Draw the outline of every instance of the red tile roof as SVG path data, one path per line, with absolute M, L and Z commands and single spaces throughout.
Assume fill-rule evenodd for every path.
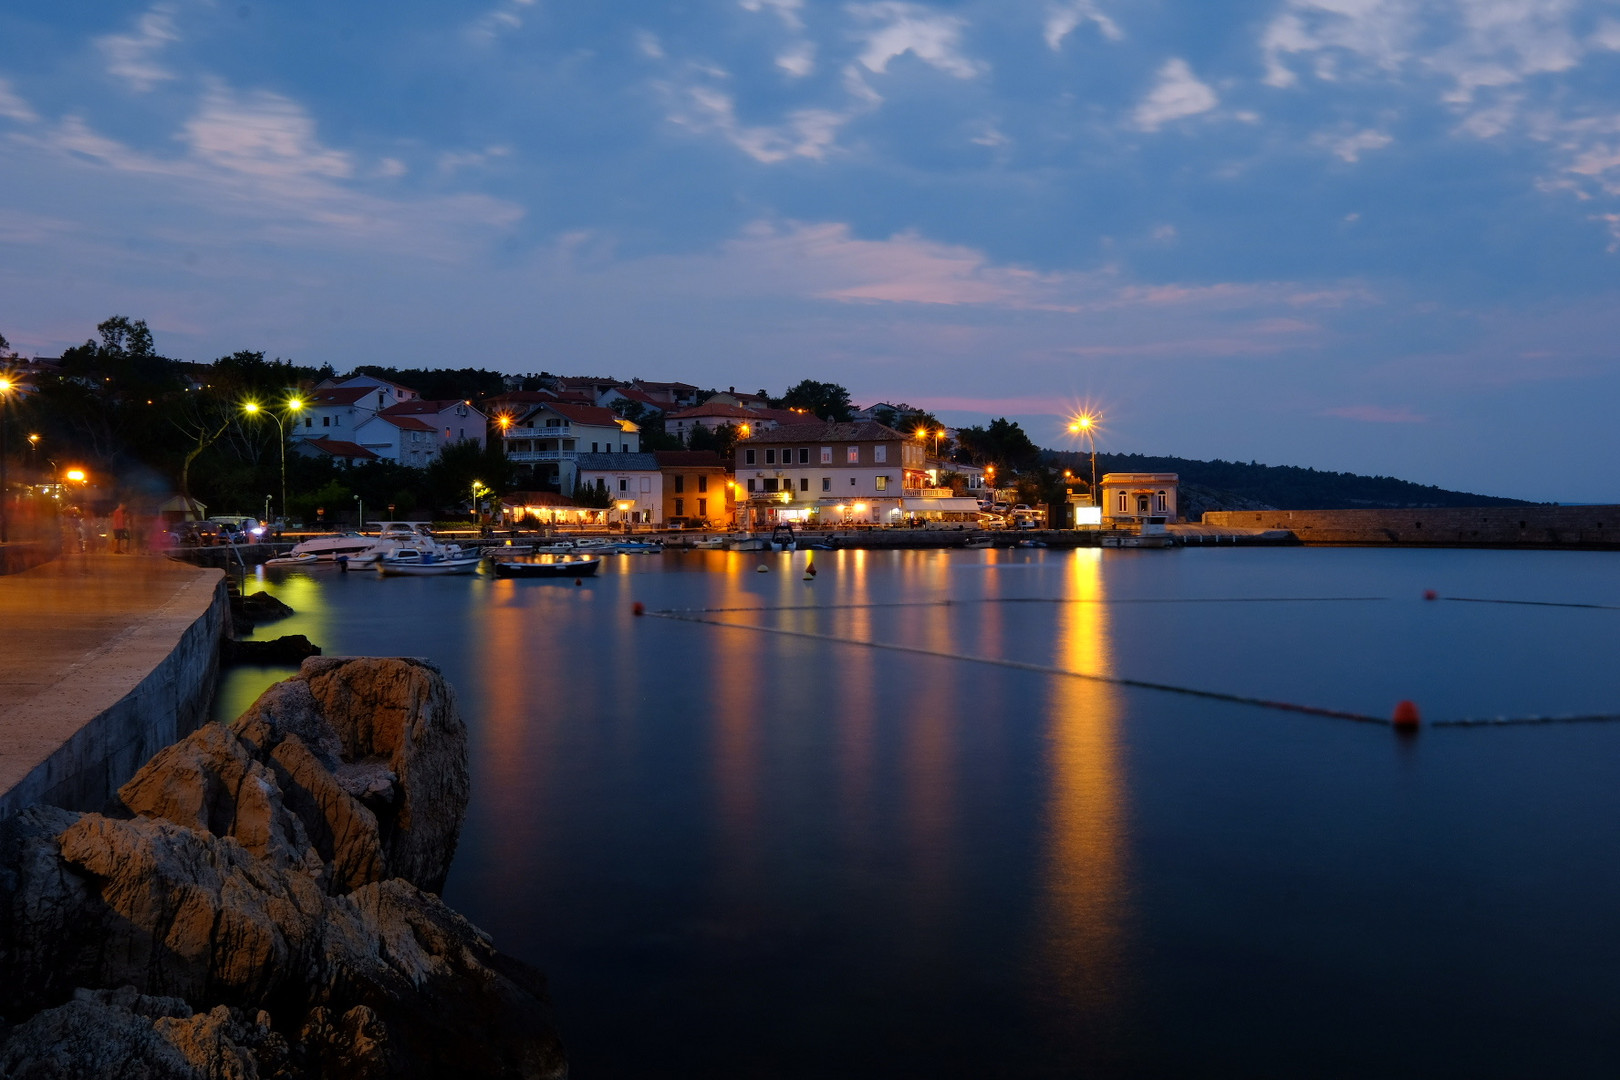
M 561 402 L 546 402 L 543 406 L 575 423 L 603 427 L 618 427 L 619 417 L 611 409 L 592 405 L 584 405 Z
M 390 415 L 385 412 L 377 414 L 378 418 L 403 430 L 415 430 L 433 432 L 437 431 L 436 427 L 414 416 Z
M 377 387 L 333 387 L 313 391 L 310 398 L 310 405 L 350 405 L 376 392 Z
M 307 445 L 333 457 L 363 459 L 370 460 L 379 458 L 374 452 L 353 442 L 320 438 L 300 440 L 302 444 Z

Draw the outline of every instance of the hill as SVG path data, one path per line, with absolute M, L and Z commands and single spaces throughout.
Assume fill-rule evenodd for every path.
M 1449 490 L 1388 477 L 1326 471 L 1295 466 L 1274 466 L 1218 460 L 1204 461 L 1173 457 L 1098 453 L 1097 462 L 1098 476 L 1112 472 L 1175 472 L 1180 478 L 1182 517 L 1195 521 L 1205 510 L 1280 509 L 1392 509 L 1430 507 L 1469 507 L 1534 505 L 1525 501 Z M 1047 451 L 1049 462 L 1074 471 L 1077 476 L 1090 476 L 1089 454 L 1061 451 Z

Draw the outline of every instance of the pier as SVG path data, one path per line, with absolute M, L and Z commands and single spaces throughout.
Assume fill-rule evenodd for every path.
M 0 760 L 0 818 L 36 801 L 73 809 L 95 809 L 153 753 L 198 726 L 207 717 L 217 674 L 219 641 L 229 621 L 223 574 L 154 555 L 71 554 L 0 579 Z

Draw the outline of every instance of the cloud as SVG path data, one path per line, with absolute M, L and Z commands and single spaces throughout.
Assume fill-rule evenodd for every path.
M 1207 112 L 1218 104 L 1218 98 L 1209 86 L 1198 80 L 1185 60 L 1173 57 L 1163 65 L 1158 73 L 1158 83 L 1132 113 L 1133 122 L 1141 130 L 1151 132 L 1168 122 Z
M 849 99 L 842 108 L 810 107 L 790 111 L 782 121 L 771 124 L 747 124 L 739 118 L 736 100 L 729 87 L 729 72 L 710 66 L 693 65 L 687 68 L 685 82 L 666 82 L 659 86 L 671 104 L 667 119 L 674 124 L 700 134 L 717 134 L 759 163 L 774 164 L 796 159 L 824 160 L 835 147 L 839 130 L 853 119 L 879 106 L 883 99 L 867 85 L 854 64 L 845 68 L 842 84 Z
M 855 35 L 864 45 L 858 61 L 872 73 L 885 73 L 890 60 L 908 53 L 941 71 L 958 78 L 971 79 L 988 69 L 986 64 L 967 58 L 960 49 L 961 34 L 967 23 L 959 17 L 941 14 L 922 5 L 891 0 L 881 0 L 873 3 L 850 4 L 847 9 L 861 26 Z
M 14 92 L 8 79 L 0 78 L 0 117 L 31 124 L 38 120 L 38 116 L 24 99 Z
M 535 0 L 505 0 L 501 4 L 482 15 L 468 28 L 468 33 L 476 40 L 492 42 L 505 33 L 519 29 L 523 24 L 523 19 L 519 12 L 524 8 L 532 6 Z
M 774 58 L 776 65 L 793 77 L 800 78 L 810 75 L 815 69 L 816 47 L 811 41 L 797 41 Z
M 803 28 L 803 22 L 799 14 L 803 5 L 802 0 L 739 0 L 739 6 L 745 10 L 752 12 L 770 11 L 776 14 L 789 29 L 798 30 Z
M 1362 152 L 1380 149 L 1394 142 L 1393 137 L 1385 133 L 1370 129 L 1352 133 L 1321 133 L 1312 138 L 1313 143 L 1326 149 L 1347 163 L 1357 163 Z
M 149 92 L 159 83 L 177 78 L 176 74 L 159 63 L 157 57 L 169 43 L 181 40 L 173 16 L 174 8 L 166 3 L 154 6 L 137 19 L 134 33 L 108 35 L 95 39 L 95 44 L 105 57 L 109 74 L 127 81 L 136 92 Z
M 1052 51 L 1060 51 L 1064 40 L 1086 21 L 1095 24 L 1102 35 L 1110 41 L 1121 41 L 1124 36 L 1118 25 L 1098 8 L 1094 0 L 1072 0 L 1068 3 L 1055 5 L 1049 8 L 1043 29 L 1044 41 Z
M 1369 423 L 1397 424 L 1427 423 L 1430 419 L 1428 416 L 1414 412 L 1408 407 L 1388 407 L 1366 405 L 1362 406 L 1342 406 L 1323 410 L 1320 415 Z
M 169 158 L 140 151 L 92 129 L 81 116 L 69 116 L 48 131 L 18 139 L 23 148 L 39 148 L 77 166 L 104 169 L 121 176 L 128 185 L 155 184 L 151 195 L 157 204 L 183 205 L 188 217 L 210 214 L 237 223 L 228 230 L 232 244 L 242 237 L 244 224 L 258 229 L 261 238 L 274 241 L 295 238 L 336 245 L 364 242 L 388 250 L 409 251 L 429 257 L 446 257 L 473 232 L 507 227 L 523 215 L 520 208 L 484 195 L 462 195 L 410 200 L 383 198 L 356 184 L 355 156 L 320 143 L 314 121 L 295 101 L 263 91 L 239 96 L 217 81 L 175 136 L 186 152 Z M 393 175 L 385 163 L 382 178 Z
M 491 159 L 510 157 L 512 147 L 504 145 L 492 145 L 481 151 L 455 152 L 446 152 L 440 155 L 437 163 L 441 172 L 448 174 L 464 169 L 481 167 L 490 163 Z

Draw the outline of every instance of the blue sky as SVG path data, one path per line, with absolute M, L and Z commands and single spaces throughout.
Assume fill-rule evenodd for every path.
M 1620 4 L 1567 0 L 1049 0 L 946 3 L 701 0 L 657 4 L 204 2 L 70 4 L 10 0 L 0 17 L 0 329 L 21 352 L 54 355 L 114 312 L 147 319 L 166 354 L 203 360 L 244 348 L 341 368 L 367 362 L 642 376 L 775 391 L 806 376 L 843 382 L 860 402 L 908 400 L 962 424 L 1008 414 L 1046 445 L 1065 445 L 1064 416 L 1088 402 L 1105 414 L 1101 447 L 1382 473 L 1483 492 L 1570 501 L 1620 501 L 1620 287 Z

